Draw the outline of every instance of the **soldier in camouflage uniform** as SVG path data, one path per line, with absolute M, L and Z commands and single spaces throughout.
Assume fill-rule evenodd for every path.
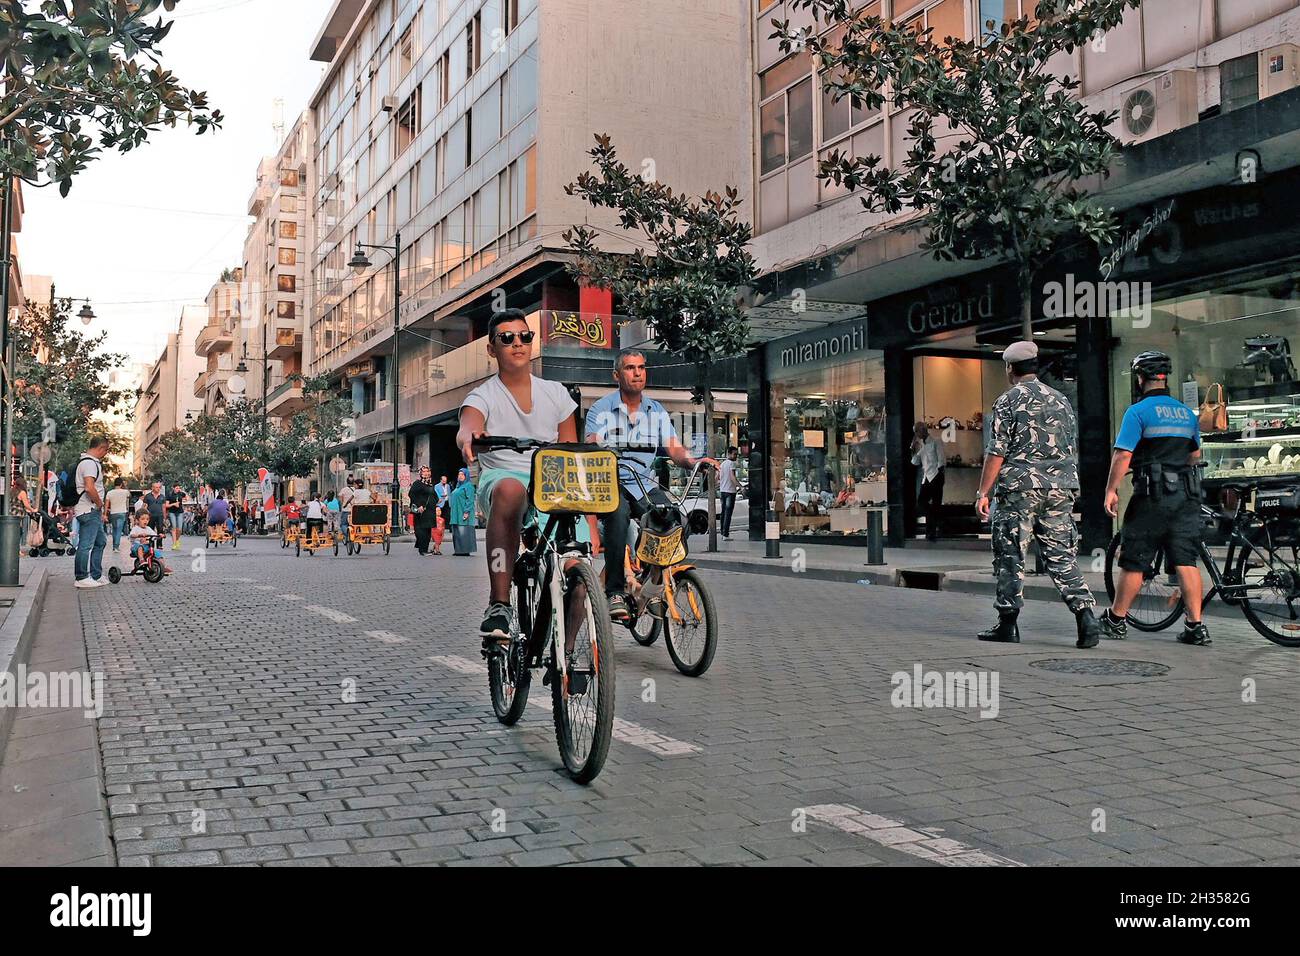
M 980 641 L 1019 642 L 1018 615 L 1023 603 L 1025 549 L 1031 534 L 1038 542 L 1048 573 L 1077 620 L 1078 648 L 1095 647 L 1100 641 L 1100 626 L 1093 612 L 1095 602 L 1077 564 L 1077 534 L 1071 514 L 1079 489 L 1077 462 L 1077 419 L 1066 397 L 1037 379 L 1038 349 L 1033 342 L 1015 342 L 1004 351 L 1010 388 L 997 399 L 992 410 L 991 435 L 976 506 L 981 518 L 989 520 L 989 492 L 995 488 L 996 505 L 992 519 L 992 531 L 999 625 L 978 634 Z

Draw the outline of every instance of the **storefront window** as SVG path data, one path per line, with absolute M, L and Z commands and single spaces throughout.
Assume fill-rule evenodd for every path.
M 1113 430 L 1134 398 L 1130 364 L 1135 354 L 1153 348 L 1171 354 L 1173 369 L 1170 381 L 1172 395 L 1195 408 L 1205 402 L 1210 389 L 1218 396 L 1221 387 L 1227 408 L 1227 430 L 1218 430 L 1205 415 L 1202 438 L 1208 478 L 1288 475 L 1300 472 L 1300 379 L 1294 347 L 1300 346 L 1296 331 L 1300 326 L 1300 278 L 1289 275 L 1219 285 L 1203 291 L 1157 301 L 1149 309 L 1111 317 L 1111 332 L 1119 341 L 1112 354 Z
M 771 382 L 771 480 L 782 534 L 848 533 L 865 530 L 868 512 L 862 505 L 886 505 L 885 387 L 883 358 L 878 352 L 865 359 Z

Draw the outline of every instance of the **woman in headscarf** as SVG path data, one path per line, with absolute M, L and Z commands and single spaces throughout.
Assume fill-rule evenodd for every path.
M 449 507 L 451 524 L 453 532 L 454 556 L 467 556 L 476 553 L 476 506 L 475 491 L 467 468 L 461 468 L 457 477 L 457 483 L 450 497 Z

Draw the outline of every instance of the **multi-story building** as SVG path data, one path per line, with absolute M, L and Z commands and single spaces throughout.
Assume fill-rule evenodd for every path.
M 620 0 L 336 0 L 314 45 L 312 57 L 329 64 L 311 104 L 318 146 L 307 170 L 313 209 L 309 247 L 307 368 L 346 381 L 356 408 L 356 436 L 344 453 L 451 469 L 459 460 L 453 441 L 459 401 L 492 370 L 483 333 L 494 308 L 517 307 L 530 314 L 537 329 L 537 374 L 592 386 L 583 390 L 584 406 L 610 388 L 611 349 L 638 337 L 636 328 L 619 324 L 610 294 L 577 285 L 565 271 L 572 258 L 559 235 L 572 224 L 588 222 L 607 235 L 610 249 L 632 251 L 615 218 L 566 195 L 563 187 L 589 168 L 594 133 L 608 133 L 631 166 L 693 194 L 734 184 L 748 196 L 751 177 L 746 157 L 734 144 L 749 137 L 748 20 L 738 5 L 671 0 L 652 5 Z M 397 239 L 400 233 L 399 362 L 401 447 L 393 449 L 391 391 Z M 685 391 L 667 391 L 690 383 L 693 370 L 668 362 L 651 373 L 671 408 L 690 409 Z M 720 371 L 719 413 L 744 413 L 742 361 Z M 358 276 L 347 268 L 359 243 L 388 248 L 366 250 L 373 266 Z
M 143 376 L 134 413 L 137 423 L 137 433 L 135 457 L 137 474 L 143 474 L 147 469 L 148 459 L 156 452 L 159 440 L 170 431 L 184 428 L 205 411 L 204 392 L 195 388 L 196 383 L 208 373 L 196 352 L 198 339 L 209 330 L 209 306 L 190 305 L 182 307 L 176 332 L 170 333 L 163 351 Z
M 237 356 L 236 341 L 243 342 L 244 328 L 242 321 L 243 269 L 235 268 L 226 271 L 210 289 L 205 299 L 207 321 L 194 340 L 194 354 L 205 361 L 205 367 L 191 384 L 193 395 L 202 401 L 203 412 L 216 415 L 230 399 L 246 397 L 247 377 L 236 373 Z
M 313 145 L 312 114 L 308 111 L 294 124 L 277 154 L 263 159 L 258 168 L 257 185 L 249 200 L 248 212 L 253 218 L 244 247 L 242 319 L 236 357 L 245 367 L 246 397 L 259 401 L 266 399 L 268 416 L 278 420 L 303 408 L 303 389 L 296 376 L 306 372 L 303 359 L 308 198 L 306 189 L 307 161 Z
M 1122 217 L 1122 241 L 1109 251 L 1066 242 L 1035 282 L 1035 333 L 1049 377 L 1072 396 L 1080 415 L 1082 531 L 1087 548 L 1104 547 L 1112 528 L 1101 504 L 1112 437 L 1130 400 L 1128 362 L 1145 347 L 1171 352 L 1180 395 L 1194 406 L 1214 384 L 1226 385 L 1231 433 L 1204 436 L 1211 477 L 1245 467 L 1285 468 L 1289 457 L 1300 463 L 1300 384 L 1288 339 L 1300 337 L 1300 266 L 1295 259 L 1300 148 L 1300 4 L 1293 0 L 1147 0 L 1110 33 L 1084 44 L 1055 64 L 1079 79 L 1089 105 L 1119 112 L 1112 132 L 1126 145 L 1108 180 L 1086 184 Z M 907 453 L 914 421 L 949 422 L 942 534 L 974 536 L 979 530 L 973 506 L 983 446 L 982 425 L 1005 382 L 997 351 L 1021 335 L 1015 270 L 989 261 L 942 263 L 918 247 L 922 236 L 884 215 L 867 214 L 855 197 L 816 176 L 818 162 L 834 150 L 900 164 L 906 160 L 908 114 L 889 103 L 875 111 L 823 93 L 821 74 L 806 52 L 780 53 L 769 20 L 812 26 L 807 13 L 782 0 L 752 0 L 753 164 L 757 208 L 755 253 L 766 272 L 750 319 L 757 343 L 751 366 L 749 425 L 755 453 L 751 496 L 785 504 L 822 490 L 854 487 L 861 501 L 888 504 L 888 537 L 897 545 L 916 533 L 915 472 Z M 935 36 L 972 37 L 980 24 L 1032 13 L 1033 0 L 882 0 L 861 4 L 865 13 L 932 28 Z M 859 530 L 867 514 L 782 507 L 783 535 Z M 1085 288 L 1117 297 L 1098 309 L 1073 293 Z M 762 534 L 758 509 L 750 508 L 751 534 Z
M 94 418 L 111 433 L 123 439 L 131 440 L 125 453 L 110 459 L 116 471 L 124 475 L 137 473 L 139 466 L 136 453 L 136 435 L 141 433 L 139 416 L 135 415 L 135 396 L 153 369 L 149 363 L 130 362 L 125 365 L 114 369 L 108 373 L 106 383 L 109 388 L 123 394 L 124 400 L 113 408 L 95 414 Z

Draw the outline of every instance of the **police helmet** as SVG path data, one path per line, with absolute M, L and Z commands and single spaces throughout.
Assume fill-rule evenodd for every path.
M 1168 376 L 1172 371 L 1172 363 L 1170 357 L 1165 353 L 1155 350 L 1149 350 L 1141 353 L 1132 360 L 1131 367 L 1132 372 L 1148 379 L 1160 376 Z

